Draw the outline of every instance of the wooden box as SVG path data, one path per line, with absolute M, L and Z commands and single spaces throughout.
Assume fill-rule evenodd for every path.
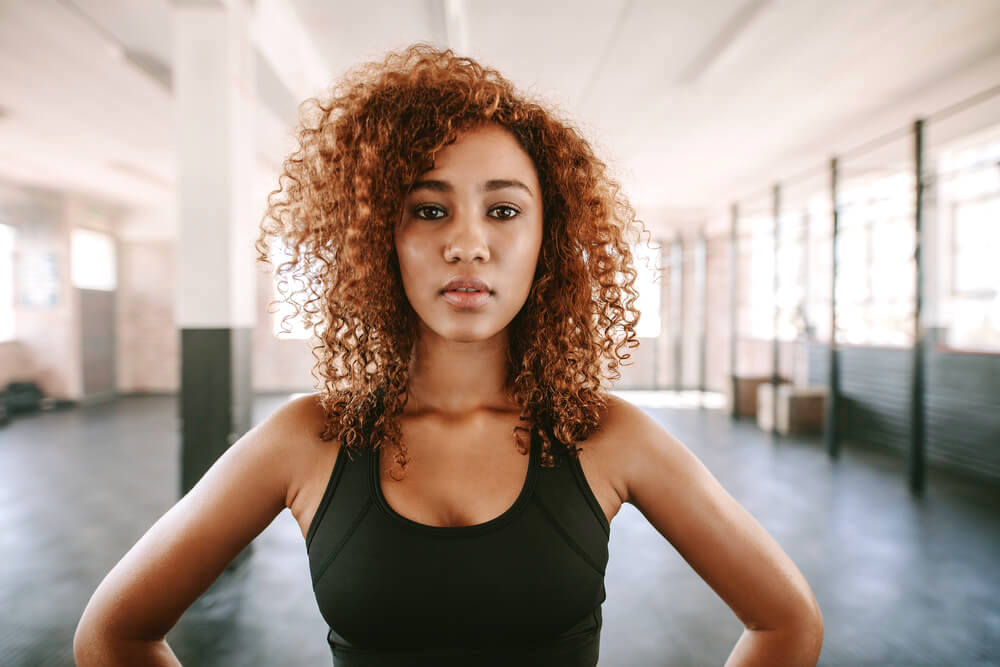
M 826 392 L 826 387 L 796 387 L 790 384 L 779 384 L 777 394 L 777 415 L 774 415 L 773 406 L 774 394 L 772 383 L 758 385 L 757 405 L 758 409 L 757 419 L 758 425 L 762 430 L 771 431 L 773 420 L 777 419 L 777 432 L 784 435 L 793 434 L 819 433 L 823 429 Z

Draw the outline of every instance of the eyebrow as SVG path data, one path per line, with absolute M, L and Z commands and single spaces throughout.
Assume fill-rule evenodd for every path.
M 511 179 L 494 179 L 486 182 L 480 189 L 483 193 L 512 187 L 522 189 L 531 196 L 534 196 L 530 188 L 520 181 Z M 410 192 L 423 189 L 439 192 L 451 193 L 455 190 L 452 185 L 447 181 L 435 180 L 421 180 L 415 182 L 410 189 Z

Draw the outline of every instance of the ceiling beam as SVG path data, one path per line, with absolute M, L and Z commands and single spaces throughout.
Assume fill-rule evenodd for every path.
M 599 85 L 614 51 L 623 40 L 624 26 L 635 5 L 634 0 L 625 0 L 616 16 L 615 23 L 611 30 L 609 37 L 605 43 L 601 54 L 596 62 L 596 66 L 578 97 L 577 108 L 584 108 Z
M 250 36 L 260 53 L 280 80 L 297 99 L 301 100 L 321 94 L 332 81 L 330 68 L 316 48 L 310 35 L 290 4 L 281 0 L 256 0 L 250 24 Z
M 772 0 L 747 0 L 722 27 L 719 31 L 684 69 L 679 76 L 677 83 L 683 85 L 691 85 L 697 82 L 733 45 L 740 36 L 745 33 L 766 6 L 770 4 Z
M 431 16 L 431 23 L 434 34 L 434 41 L 446 48 L 450 48 L 459 55 L 469 55 L 469 42 L 468 15 L 465 0 L 429 0 L 428 5 Z

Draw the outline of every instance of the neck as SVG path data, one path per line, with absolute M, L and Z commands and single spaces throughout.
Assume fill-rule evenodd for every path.
M 517 410 L 504 389 L 509 371 L 507 359 L 508 341 L 507 328 L 487 340 L 465 342 L 446 339 L 422 326 L 421 333 L 415 345 L 409 368 L 409 399 L 405 413 L 422 415 L 433 414 L 457 418 L 470 416 L 478 411 Z

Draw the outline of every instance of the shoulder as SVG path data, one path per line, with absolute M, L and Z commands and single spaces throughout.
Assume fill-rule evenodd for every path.
M 326 418 L 317 393 L 294 398 L 282 404 L 252 429 L 267 436 L 266 441 L 275 449 L 275 453 L 290 454 L 319 439 Z
M 607 406 L 601 422 L 601 428 L 611 430 L 620 436 L 632 434 L 638 429 L 649 426 L 648 422 L 656 423 L 643 410 L 634 404 L 614 394 L 609 393 L 604 395 Z
M 644 410 L 627 400 L 613 394 L 605 394 L 606 408 L 602 416 L 600 429 L 601 433 L 612 438 L 615 442 L 615 447 L 622 456 L 639 447 L 638 443 L 646 442 L 651 438 L 656 438 L 668 435 L 666 429 Z
M 339 444 L 336 439 L 332 441 L 323 441 L 320 436 L 325 425 L 326 415 L 317 394 L 313 393 L 294 398 L 282 404 L 250 431 L 256 432 L 254 440 L 268 450 L 268 457 L 275 467 L 282 470 L 287 481 L 286 505 L 290 505 L 302 487 L 310 480 L 317 462 L 336 454 Z
M 656 419 L 638 406 L 614 394 L 605 394 L 607 406 L 602 418 L 600 427 L 593 437 L 596 457 L 600 458 L 623 502 L 634 503 L 636 486 L 646 478 L 652 466 L 661 471 L 668 467 L 679 475 L 683 466 L 691 463 L 693 454 Z
M 272 429 L 285 431 L 291 434 L 312 428 L 321 429 L 325 419 L 325 414 L 321 404 L 319 394 L 311 393 L 290 399 L 281 405 L 262 422 Z

